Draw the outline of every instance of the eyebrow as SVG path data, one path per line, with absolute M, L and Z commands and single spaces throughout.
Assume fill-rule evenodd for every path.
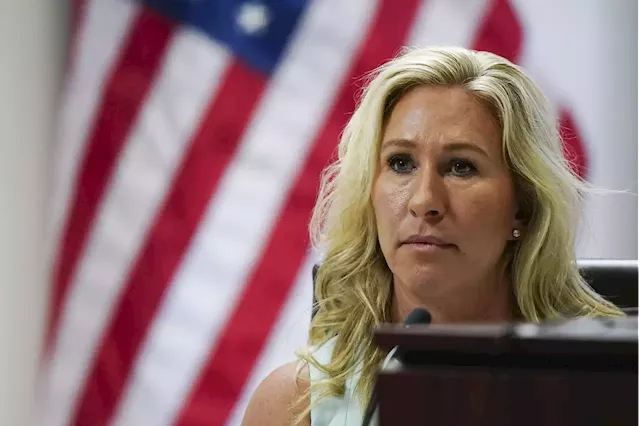
M 477 145 L 473 143 L 465 141 L 456 141 L 454 142 L 448 143 L 444 146 L 444 150 L 452 152 L 457 151 L 470 150 L 478 153 L 486 157 L 490 155 L 483 149 Z M 394 147 L 409 148 L 415 148 L 416 142 L 410 139 L 396 138 L 398 139 L 391 139 L 383 142 L 382 146 L 382 150 L 394 146 Z

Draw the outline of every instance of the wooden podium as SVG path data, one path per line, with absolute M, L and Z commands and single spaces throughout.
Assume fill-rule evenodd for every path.
M 383 348 L 390 349 L 396 346 L 404 353 L 404 362 L 380 373 L 377 384 L 379 406 L 378 415 L 380 426 L 397 425 L 459 426 L 472 425 L 511 426 L 638 425 L 638 339 L 637 316 L 612 320 L 583 319 L 570 322 L 537 326 L 530 324 L 513 324 L 489 326 L 385 326 L 376 331 L 376 341 Z

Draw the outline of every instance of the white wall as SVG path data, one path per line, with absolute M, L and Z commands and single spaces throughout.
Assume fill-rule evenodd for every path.
M 591 196 L 586 204 L 582 230 L 577 249 L 579 258 L 604 258 L 637 259 L 638 253 L 638 123 L 637 89 L 638 85 L 638 0 L 511 0 L 525 25 L 527 40 L 522 65 L 541 84 L 548 95 L 570 106 L 585 143 L 589 160 L 589 182 L 608 190 L 627 190 L 629 194 L 600 194 Z
M 61 0 L 0 0 L 0 425 L 17 426 L 30 424 L 35 375 L 44 323 L 44 313 L 48 287 L 44 280 L 43 255 L 44 218 L 46 195 L 47 158 L 52 142 L 55 102 L 59 87 L 66 34 L 66 4 Z

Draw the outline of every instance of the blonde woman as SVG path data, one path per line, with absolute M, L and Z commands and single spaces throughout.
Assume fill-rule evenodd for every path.
M 572 173 L 570 164 L 565 160 L 553 111 L 534 83 L 520 68 L 497 55 L 454 47 L 412 49 L 376 70 L 343 134 L 337 162 L 326 170 L 311 225 L 312 239 L 326 253 L 316 279 L 317 312 L 310 326 L 310 346 L 298 352 L 299 362 L 287 364 L 273 371 L 256 390 L 245 414 L 244 425 L 305 425 L 320 426 L 359 425 L 378 370 L 386 355 L 372 341 L 374 328 L 381 323 L 400 322 L 416 307 L 427 308 L 434 323 L 466 323 L 543 320 L 584 316 L 618 316 L 622 312 L 590 289 L 580 275 L 575 263 L 574 241 L 585 185 Z

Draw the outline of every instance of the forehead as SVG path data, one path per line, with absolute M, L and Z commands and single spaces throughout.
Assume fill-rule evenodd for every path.
M 444 142 L 461 140 L 474 143 L 479 145 L 487 150 L 501 152 L 501 130 L 499 124 L 489 106 L 461 87 L 421 86 L 413 89 L 404 94 L 396 103 L 387 121 L 383 136 L 383 142 L 390 139 L 404 139 L 431 142 L 435 141 Z

